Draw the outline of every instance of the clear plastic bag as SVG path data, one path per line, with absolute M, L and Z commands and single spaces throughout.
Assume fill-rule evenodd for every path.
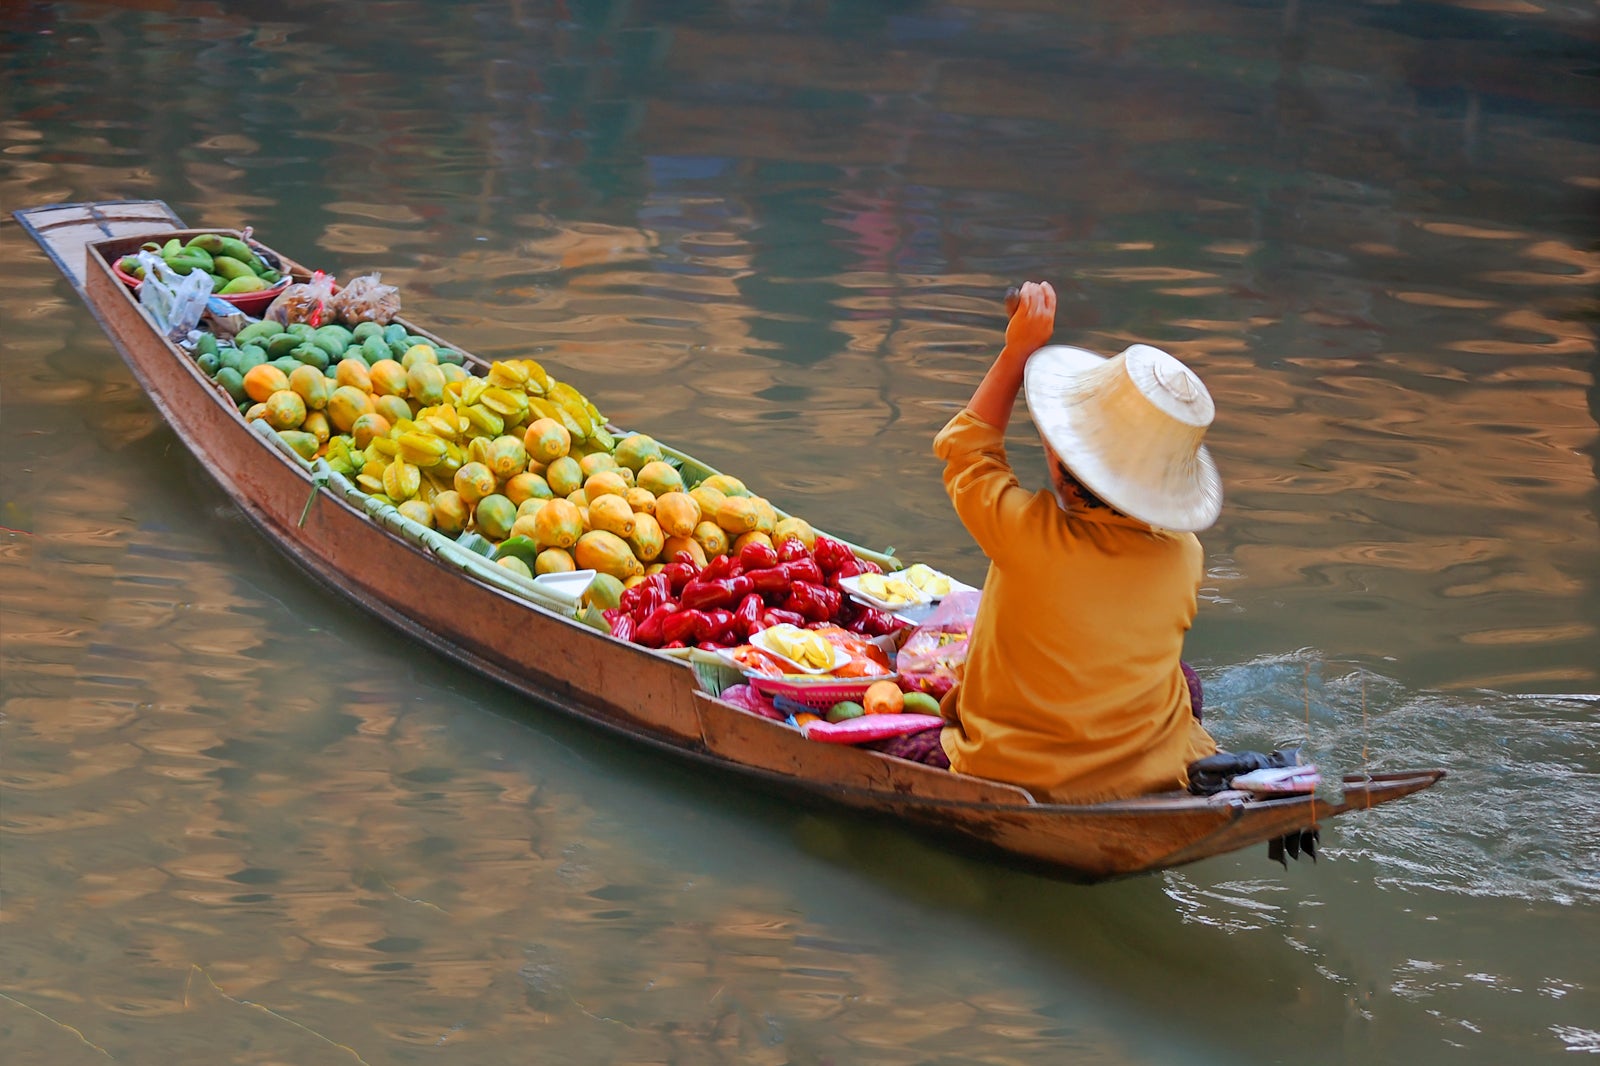
M 968 641 L 981 597 L 981 590 L 955 592 L 944 598 L 934 612 L 909 634 L 897 653 L 896 668 L 903 686 L 909 690 L 922 691 L 941 699 L 958 680 L 967 655 Z
M 137 257 L 144 271 L 139 290 L 140 302 L 169 340 L 176 341 L 186 337 L 199 323 L 212 292 L 212 280 L 206 271 L 197 269 L 184 276 L 174 271 L 157 252 L 142 250 Z
M 400 310 L 399 289 L 394 286 L 382 284 L 378 272 L 353 278 L 333 298 L 333 310 L 341 324 L 352 327 L 364 321 L 370 321 L 383 325 L 391 323 Z
M 291 284 L 271 303 L 263 314 L 263 320 L 270 319 L 286 326 L 293 323 L 304 323 L 315 327 L 332 323 L 335 319 L 332 303 L 334 296 L 333 277 L 317 270 L 309 281 Z

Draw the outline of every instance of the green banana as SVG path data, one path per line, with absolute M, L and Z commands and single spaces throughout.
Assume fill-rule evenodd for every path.
M 187 275 L 197 270 L 209 274 L 212 260 L 203 251 L 196 249 L 193 254 L 180 254 L 163 257 L 167 265 L 176 273 L 180 275 Z
M 169 240 L 160 250 L 162 257 L 167 258 L 181 253 L 183 248 L 182 243 L 175 237 Z

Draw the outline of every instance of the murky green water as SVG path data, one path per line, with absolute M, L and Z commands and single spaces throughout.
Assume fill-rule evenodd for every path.
M 682 445 L 828 529 L 978 578 L 983 564 L 943 500 L 928 442 L 975 385 L 999 341 L 998 294 L 1016 278 L 1048 277 L 1062 292 L 1059 338 L 1113 352 L 1134 339 L 1169 347 L 1201 370 L 1221 408 L 1211 439 L 1230 494 L 1223 520 L 1205 537 L 1212 580 L 1189 654 L 1205 675 L 1214 730 L 1234 747 L 1306 743 L 1327 766 L 1447 765 L 1444 786 L 1329 829 L 1322 863 L 1280 869 L 1255 851 L 1124 884 L 1075 888 L 946 855 L 894 830 L 774 801 L 555 719 L 413 646 L 292 571 L 248 529 L 158 418 L 76 296 L 10 221 L 0 228 L 0 568 L 4 717 L 0 741 L 0 1035 L 8 1062 L 1147 1063 L 1534 1062 L 1599 1051 L 1600 558 L 1595 341 L 1597 108 L 1593 10 L 1564 2 L 1234 3 L 420 3 L 247 5 L 201 3 L 11 4 L 4 19 L 0 191 L 5 209 L 74 199 L 163 198 L 193 225 L 246 225 L 303 261 L 399 283 L 412 316 L 483 355 L 534 354 L 623 423 Z M 1018 466 L 1039 477 L 1039 451 L 1017 432 Z

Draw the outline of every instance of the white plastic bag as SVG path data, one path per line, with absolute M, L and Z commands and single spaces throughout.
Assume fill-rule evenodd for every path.
M 139 288 L 140 302 L 169 340 L 176 341 L 184 337 L 198 325 L 212 291 L 212 280 L 207 272 L 197 269 L 186 275 L 178 275 L 158 253 L 143 249 L 138 257 L 145 274 Z

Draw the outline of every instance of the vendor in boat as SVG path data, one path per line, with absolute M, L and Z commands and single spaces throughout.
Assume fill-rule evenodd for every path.
M 1047 344 L 1053 331 L 1057 295 L 1046 282 L 1023 285 L 1000 353 L 966 406 L 938 433 L 933 450 L 945 462 L 944 483 L 960 520 L 991 561 L 962 676 L 941 705 L 947 724 L 938 739 L 952 770 L 1024 786 L 1043 802 L 1087 803 L 1186 787 L 1186 766 L 1218 749 L 1199 721 L 1199 681 L 1180 659 L 1203 574 L 1203 551 L 1194 533 L 1213 524 L 1221 506 L 1221 480 L 1201 439 L 1213 416 L 1213 401 L 1200 379 L 1174 356 L 1141 344 L 1109 359 L 1079 348 Z M 1049 464 L 1051 489 L 1032 491 L 1020 487 L 1005 454 L 1004 437 L 1017 393 L 1023 389 Z

